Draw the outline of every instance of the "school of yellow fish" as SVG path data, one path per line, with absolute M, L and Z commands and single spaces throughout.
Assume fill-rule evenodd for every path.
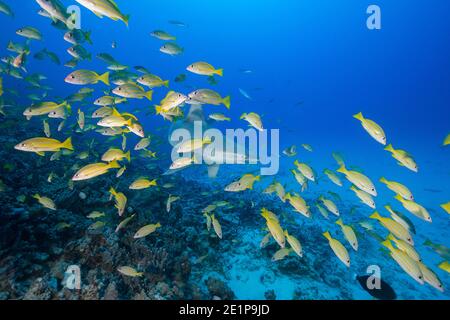
M 93 130 L 104 136 L 123 139 L 120 147 L 111 146 L 98 160 L 82 167 L 73 165 L 74 173 L 69 182 L 71 189 L 75 182 L 92 179 L 116 170 L 116 178 L 120 177 L 126 169 L 125 163 L 132 166 L 132 153 L 138 152 L 147 158 L 156 158 L 156 153 L 149 150 L 151 140 L 135 114 L 120 111 L 120 105 L 131 99 L 153 99 L 153 90 L 169 88 L 170 82 L 142 67 L 134 68 L 143 75 L 135 78 L 126 71 L 129 67 L 118 62 L 110 54 L 100 54 L 96 57 L 108 64 L 106 72 L 79 69 L 68 74 L 64 80 L 68 84 L 84 87 L 62 101 L 46 101 L 45 96 L 29 95 L 34 103 L 22 112 L 28 121 L 34 117 L 43 117 L 43 137 L 30 137 L 14 146 L 16 150 L 35 153 L 41 157 L 51 152 L 50 161 L 65 155 L 75 154 L 77 159 L 87 159 L 93 155 L 78 146 L 74 146 L 70 136 L 61 141 L 53 138 L 51 119 L 60 119 L 57 131 L 62 132 L 73 112 L 71 104 L 85 101 L 94 90 L 83 86 L 102 85 L 107 87 L 104 95 L 93 102 L 98 108 L 89 116 L 80 107 L 76 112 L 76 126 L 70 130 L 82 133 Z M 387 248 L 390 255 L 407 274 L 421 284 L 427 283 L 441 291 L 445 290 L 438 277 L 423 261 L 415 249 L 409 220 L 403 215 L 386 206 L 389 218 L 375 211 L 370 217 L 386 229 L 389 235 L 380 243 Z M 51 19 L 53 25 L 65 31 L 63 39 L 73 45 L 66 51 L 72 58 L 63 66 L 75 69 L 80 60 L 91 60 L 91 55 L 84 45 L 92 44 L 91 33 L 71 28 L 72 18 L 58 0 L 35 0 L 40 7 L 39 15 Z M 222 106 L 229 110 L 231 105 L 230 98 L 209 89 L 201 89 L 185 94 L 168 89 L 165 98 L 155 105 L 155 114 L 169 121 L 175 121 L 184 117 L 185 105 L 205 105 Z M 325 219 L 329 219 L 329 213 L 339 218 L 336 222 L 343 235 L 334 235 L 324 229 L 323 236 L 338 259 L 347 267 L 351 267 L 351 254 L 358 252 L 358 239 L 353 226 L 345 224 L 345 215 L 331 199 L 321 196 L 313 204 Z M 17 55 L 3 61 L 8 65 L 8 69 L 1 68 L 1 73 L 24 81 L 36 88 L 50 89 L 40 83 L 47 78 L 39 74 L 23 77 L 33 41 L 41 41 L 44 37 L 39 30 L 29 25 L 17 30 L 16 34 L 27 39 L 25 44 L 10 42 L 7 49 Z M 324 169 L 323 174 L 339 187 L 344 187 L 343 177 L 351 184 L 350 188 L 362 203 L 375 210 L 377 191 L 371 179 L 358 170 L 352 170 L 347 167 L 341 155 L 332 153 L 337 165 L 336 170 Z M 267 232 L 259 245 L 262 249 L 273 239 L 281 248 L 273 254 L 272 261 L 278 261 L 292 254 L 302 257 L 304 253 L 301 243 L 295 236 L 282 226 L 277 214 L 263 207 L 260 214 L 265 220 Z M 361 112 L 353 116 L 370 136 L 386 148 L 398 165 L 417 173 L 419 168 L 411 154 L 390 144 L 381 126 L 366 117 Z M 396 181 L 381 177 L 379 181 L 392 191 L 395 198 L 406 211 L 430 224 L 433 220 L 427 210 L 417 202 L 408 187 Z M 305 218 L 312 218 L 311 207 L 298 192 L 286 192 L 283 185 L 275 181 L 264 190 L 264 194 L 275 194 L 287 206 Z M 100 18 L 106 17 L 129 25 L 130 17 L 122 12 L 113 0 L 75 0 Z M 317 182 L 317 174 L 309 164 L 295 160 L 291 171 L 302 193 L 307 191 L 309 183 Z M 222 227 L 215 211 L 219 207 L 232 205 L 225 201 L 217 201 L 202 210 L 208 232 L 212 230 L 218 238 L 223 239 Z M 181 55 L 185 50 L 176 43 L 176 37 L 162 30 L 155 30 L 149 35 L 164 42 L 159 52 L 173 56 Z M 196 75 L 210 77 L 224 75 L 224 70 L 206 62 L 199 61 L 188 64 L 186 70 Z M 251 189 L 261 180 L 260 176 L 245 174 L 238 180 L 231 183 L 224 188 L 223 192 L 243 192 Z M 126 216 L 127 195 L 111 186 L 108 191 L 119 216 Z M 158 177 L 137 177 L 129 187 L 132 192 L 158 186 Z M 202 148 L 212 142 L 209 137 L 199 140 L 187 141 L 177 147 L 177 152 L 189 153 Z M 239 118 L 259 131 L 264 130 L 261 116 L 255 112 L 244 112 Z M 134 239 L 140 239 L 148 236 L 164 226 L 157 222 L 144 225 L 134 233 Z M 44 207 L 50 210 L 57 210 L 57 206 L 49 196 L 34 194 L 34 198 Z M 96 220 L 88 229 L 95 230 L 101 228 L 106 224 L 98 219 L 104 217 L 106 213 L 93 211 L 86 218 Z M 192 165 L 196 160 L 192 157 L 175 160 L 169 168 L 179 169 Z M 125 276 L 140 277 L 144 274 L 129 266 L 120 266 L 116 269 Z M 132 150 L 127 150 L 127 137 L 130 133 L 142 138 Z M 60 60 L 55 54 L 47 50 L 34 56 L 40 59 L 48 58 L 56 63 Z M 218 121 L 231 121 L 230 117 L 220 113 L 211 113 L 208 118 Z M 119 232 L 134 218 L 134 214 L 124 218 L 116 228 L 115 232 Z M 183 200 L 175 195 L 170 195 L 165 204 L 169 213 L 174 202 Z M 296 146 L 292 146 L 283 151 L 284 156 L 293 157 L 297 155 Z M 440 245 L 429 244 L 436 252 L 448 255 L 448 249 Z M 12 12 L 6 4 L 0 1 L 0 12 L 12 16 Z M 372 230 L 371 222 L 365 221 L 360 223 L 368 232 Z M 448 260 L 438 266 L 450 273 Z M 0 97 L 4 92 L 4 79 L 0 76 Z M 440 206 L 450 215 L 450 202 Z M 307 144 L 301 144 L 306 151 L 313 152 L 313 148 Z M 450 145 L 450 134 L 444 140 L 443 146 Z M 55 175 L 51 173 L 47 180 L 51 182 Z M 344 239 L 350 250 L 340 241 L 340 237 Z M 111 47 L 116 48 L 118 44 L 114 42 Z M 70 227 L 62 224 L 61 228 Z

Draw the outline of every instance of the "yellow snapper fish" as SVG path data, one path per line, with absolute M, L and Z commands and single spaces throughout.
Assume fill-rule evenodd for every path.
M 307 183 L 307 179 L 304 177 L 302 173 L 293 169 L 290 170 L 294 177 L 301 187 L 301 192 L 305 191 L 308 185 Z
M 450 213 L 450 201 L 446 203 L 440 205 L 442 209 L 444 209 L 449 215 Z
M 272 212 L 266 209 L 267 208 L 262 208 L 261 211 L 261 215 L 268 221 L 270 220 L 276 222 L 278 224 L 279 224 L 279 220 L 277 216 Z
M 149 188 L 153 186 L 157 186 L 157 179 L 150 180 L 145 178 L 137 178 L 129 187 L 129 189 L 135 190 L 139 190 Z
M 130 151 L 126 152 L 127 153 L 123 152 L 123 150 L 115 148 L 110 148 L 109 150 L 104 153 L 101 159 L 101 160 L 105 162 L 118 161 L 125 159 L 129 162 L 130 162 Z
M 444 261 L 438 265 L 439 268 L 447 272 L 448 273 L 450 273 L 450 263 L 448 261 Z
M 97 219 L 105 216 L 105 213 L 104 212 L 94 211 L 90 213 L 87 217 L 87 218 L 92 219 Z
M 285 236 L 287 241 L 291 247 L 292 249 L 298 256 L 303 257 L 303 253 L 301 244 L 298 239 L 293 236 L 289 234 L 287 230 L 285 230 L 284 233 Z
M 433 287 L 441 292 L 444 292 L 444 288 L 442 284 L 437 275 L 422 262 L 418 261 L 417 263 L 422 273 L 424 282 L 427 283 Z
M 211 222 L 214 230 L 217 236 L 221 239 L 222 239 L 222 229 L 220 224 L 218 220 L 216 219 L 214 214 L 212 214 L 211 217 Z
M 344 174 L 348 180 L 352 183 L 358 188 L 368 193 L 373 196 L 377 196 L 377 192 L 371 180 L 366 176 L 359 172 L 352 170 L 347 170 L 344 164 L 337 171 Z
M 116 175 L 116 178 L 118 178 L 122 176 L 126 169 L 126 166 L 123 166 L 123 167 L 119 169 Z
M 328 220 L 329 218 L 327 210 L 320 205 L 321 204 L 316 204 L 316 208 L 318 209 L 320 213 L 324 218 Z
M 39 138 L 34 138 L 26 140 L 16 145 L 15 148 L 16 150 L 28 152 L 33 152 L 38 154 L 42 156 L 47 152 L 56 152 L 62 149 L 74 150 L 71 138 L 69 138 L 63 142 L 61 142 L 55 139 L 47 138 L 43 138 L 37 137 Z
M 383 130 L 378 124 L 373 121 L 369 119 L 364 118 L 362 113 L 360 112 L 357 114 L 353 115 L 354 118 L 360 121 L 363 127 L 370 135 L 372 137 L 378 142 L 384 145 L 386 144 L 386 136 Z
M 122 193 L 121 192 L 117 192 L 115 189 L 111 187 L 109 191 L 112 196 L 114 197 L 115 201 L 115 207 L 117 208 L 119 216 L 122 216 L 125 210 L 127 201 L 127 197 Z
M 370 218 L 378 220 L 382 225 L 394 235 L 398 238 L 405 241 L 411 245 L 415 245 L 412 237 L 409 232 L 406 228 L 396 221 L 392 219 L 383 217 L 377 212 L 375 211 L 370 217 Z
M 135 151 L 142 150 L 146 149 L 150 144 L 151 141 L 149 137 L 147 138 L 143 138 L 138 142 L 134 148 Z
M 214 120 L 217 121 L 231 121 L 231 118 L 225 116 L 225 115 L 218 113 L 214 113 L 209 115 L 209 118 Z
M 126 276 L 133 277 L 141 277 L 143 276 L 143 272 L 139 272 L 135 269 L 131 267 L 127 266 L 122 266 L 117 268 L 117 271 Z
M 371 195 L 366 192 L 359 189 L 352 185 L 350 189 L 351 190 L 352 190 L 361 201 L 363 203 L 374 209 L 376 208 L 376 205 L 374 200 Z
M 47 197 L 43 197 L 38 194 L 33 195 L 33 197 L 44 207 L 51 210 L 57 210 L 56 206 L 53 200 Z
M 348 252 L 341 242 L 331 237 L 330 233 L 328 231 L 322 234 L 328 241 L 330 246 L 337 257 L 348 267 L 350 267 L 350 258 Z
M 98 126 L 112 128 L 116 128 L 125 126 L 130 127 L 132 126 L 132 119 L 130 118 L 126 119 L 124 115 L 120 114 L 117 110 L 113 108 L 112 114 L 108 116 L 102 118 L 97 124 Z
M 309 180 L 314 182 L 315 181 L 315 177 L 313 169 L 311 167 L 304 163 L 301 163 L 297 160 L 295 160 L 294 164 L 297 168 L 302 174 L 303 176 Z
M 173 203 L 178 200 L 181 198 L 177 196 L 176 196 L 169 195 L 169 196 L 166 202 L 166 210 L 168 214 L 171 210 L 172 203 Z
M 53 102 L 41 102 L 30 107 L 24 110 L 23 115 L 27 117 L 28 121 L 31 117 L 36 116 L 46 115 L 53 111 L 62 107 L 66 107 L 70 108 L 66 100 L 60 104 Z
M 175 41 L 176 39 L 176 37 L 171 35 L 168 33 L 164 31 L 160 30 L 156 30 L 152 32 L 151 31 L 150 35 L 158 39 L 166 41 L 171 40 L 171 41 Z
M 349 243 L 355 251 L 358 251 L 358 241 L 355 233 L 353 229 L 349 225 L 345 225 L 342 220 L 341 218 L 336 221 L 336 224 L 340 226 L 343 232 L 345 238 Z
M 210 137 L 205 137 L 202 139 L 193 139 L 185 141 L 179 144 L 176 148 L 176 152 L 179 153 L 189 153 L 196 150 L 203 148 L 203 146 L 212 143 L 212 141 Z
M 80 85 L 97 84 L 99 81 L 104 83 L 104 84 L 108 86 L 110 85 L 109 78 L 109 72 L 103 73 L 105 74 L 100 75 L 93 71 L 87 70 L 78 70 L 71 73 L 65 78 L 65 82 L 71 84 L 76 85 Z
M 160 48 L 160 52 L 173 56 L 183 53 L 184 49 L 174 42 L 169 42 L 171 43 L 166 43 L 162 46 Z
M 389 240 L 395 243 L 396 247 L 400 250 L 404 252 L 414 260 L 417 261 L 421 261 L 420 255 L 417 252 L 413 246 L 406 242 L 400 239 L 397 239 L 393 234 L 389 234 L 387 238 Z
M 49 137 L 50 139 L 51 133 L 49 124 L 47 120 L 43 120 L 44 133 L 48 139 Z
M 306 217 L 309 218 L 311 217 L 311 213 L 308 206 L 303 198 L 296 194 L 292 195 L 288 193 L 287 195 L 286 193 L 285 199 L 288 200 L 291 205 L 295 210 L 296 211 L 300 213 Z
M 255 128 L 260 131 L 262 131 L 264 130 L 261 118 L 257 113 L 252 112 L 250 113 L 243 113 L 240 118 L 248 122 L 250 126 L 254 127 Z
M 186 103 L 193 104 L 202 104 L 219 105 L 223 104 L 227 109 L 230 109 L 231 104 L 230 100 L 230 96 L 224 97 L 224 98 L 218 93 L 212 90 L 208 89 L 201 89 L 194 91 L 189 94 Z
M 289 248 L 282 248 L 275 252 L 271 260 L 273 262 L 281 260 L 288 256 L 293 250 Z
M 116 233 L 126 226 L 130 221 L 131 220 L 135 217 L 135 214 L 131 215 L 131 216 L 126 218 L 120 222 L 118 226 L 116 227 L 115 232 Z
M 79 109 L 78 110 L 78 117 L 77 121 L 80 129 L 83 130 L 85 125 L 85 117 L 83 112 Z
M 417 217 L 428 222 L 432 222 L 432 218 L 428 212 L 424 207 L 419 204 L 415 202 L 410 200 L 406 200 L 401 196 L 398 193 L 395 197 L 395 199 L 399 201 L 405 209 Z
M 87 228 L 90 230 L 97 230 L 103 228 L 106 224 L 105 222 L 101 221 L 97 221 L 93 223 Z
M 143 99 L 144 97 L 151 101 L 152 100 L 153 92 L 152 90 L 146 92 L 143 87 L 133 83 L 128 83 L 119 86 L 115 88 L 112 92 L 117 95 L 123 98 L 128 98 Z
M 91 11 L 100 18 L 104 16 L 108 17 L 115 21 L 119 20 L 124 22 L 128 27 L 129 19 L 129 15 L 124 15 L 120 10 L 113 0 L 76 0 L 79 4 Z
M 289 157 L 295 156 L 297 154 L 296 147 L 297 146 L 293 145 L 283 150 L 283 154 Z
M 41 32 L 37 29 L 32 27 L 25 27 L 17 30 L 16 33 L 18 35 L 26 38 L 32 40 L 38 40 L 38 41 L 42 40 L 42 36 Z
M 126 102 L 127 100 L 126 98 L 122 98 L 110 96 L 104 96 L 99 98 L 94 101 L 94 105 L 105 107 L 116 105 Z
M 328 169 L 324 169 L 324 174 L 335 184 L 341 187 L 343 186 L 342 182 L 335 172 L 332 171 Z
M 243 191 L 248 189 L 252 190 L 253 186 L 256 181 L 260 181 L 260 176 L 255 176 L 251 174 L 245 174 L 245 175 L 241 177 L 238 181 L 233 182 L 227 186 L 226 186 L 224 190 L 228 192 L 238 192 Z
M 337 216 L 340 216 L 340 213 L 335 203 L 331 200 L 324 198 L 326 197 L 321 196 L 317 199 L 322 202 L 322 203 L 328 211 Z
M 151 74 L 145 74 L 137 79 L 137 82 L 142 85 L 146 86 L 150 88 L 155 88 L 163 86 L 168 87 L 169 87 L 169 80 L 163 80 L 159 77 L 155 75 Z
M 173 162 L 169 168 L 171 170 L 181 169 L 191 165 L 195 162 L 195 156 L 191 157 L 185 157 L 179 158 L 173 161 Z
M 399 165 L 407 168 L 412 171 L 417 173 L 418 171 L 418 166 L 414 159 L 413 159 L 412 155 L 405 151 L 400 149 L 394 149 L 392 145 L 393 144 L 389 144 L 384 150 L 391 152 L 393 158 L 397 160 Z
M 186 68 L 186 70 L 196 74 L 201 75 L 209 76 L 216 75 L 223 76 L 223 69 L 217 69 L 215 68 L 210 64 L 206 62 L 197 62 L 190 65 Z
M 135 239 L 141 238 L 145 237 L 154 232 L 159 228 L 161 227 L 161 224 L 159 223 L 155 224 L 151 224 L 144 226 L 137 231 L 134 236 Z
M 182 104 L 186 101 L 188 97 L 180 93 L 173 91 L 169 91 L 163 100 L 161 100 L 160 105 L 159 105 L 155 107 L 157 115 L 158 114 L 162 112 L 166 112 L 174 109 Z
M 384 208 L 390 213 L 392 218 L 403 226 L 409 231 L 415 233 L 415 228 L 411 221 L 404 216 L 404 215 L 397 211 L 394 211 L 390 205 L 385 205 Z
M 144 129 L 143 129 L 142 125 L 136 122 L 132 123 L 130 124 L 132 125 L 127 126 L 127 129 L 131 132 L 138 136 L 139 137 L 143 138 L 145 135 Z M 126 141 L 126 137 L 124 135 L 124 141 Z M 122 148 L 125 149 L 125 147 Z
M 420 284 L 424 284 L 423 275 L 417 262 L 415 261 L 404 252 L 399 249 L 394 248 L 389 239 L 381 243 L 390 250 L 390 254 L 393 259 L 398 263 L 403 270 Z
M 401 195 L 405 200 L 409 200 L 413 201 L 414 199 L 413 195 L 409 189 L 407 187 L 400 183 L 394 181 L 390 181 L 382 177 L 381 179 L 380 177 L 380 182 L 386 185 L 389 189 L 395 193 Z
M 113 161 L 109 163 L 95 163 L 87 165 L 78 170 L 72 178 L 73 181 L 79 181 L 91 179 L 98 176 L 105 174 L 111 169 L 116 169 L 120 168 L 120 164 L 116 161 Z
M 203 216 L 204 216 L 206 220 L 206 225 L 208 233 L 209 232 L 211 228 L 211 222 L 212 224 L 211 217 L 206 213 L 204 213 Z

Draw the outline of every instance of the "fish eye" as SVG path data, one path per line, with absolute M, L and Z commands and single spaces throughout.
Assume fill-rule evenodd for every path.
M 420 279 L 422 279 L 422 276 L 417 277 Z
M 75 76 L 73 75 L 70 77 L 73 79 L 75 79 Z

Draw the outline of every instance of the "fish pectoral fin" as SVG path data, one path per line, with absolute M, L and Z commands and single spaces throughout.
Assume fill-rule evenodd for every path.
M 218 173 L 219 169 L 220 166 L 216 164 L 214 165 L 212 165 L 207 167 L 208 173 L 208 177 L 211 178 L 216 178 Z
M 43 152 L 36 152 L 36 154 L 38 154 L 40 156 L 44 157 L 45 155 L 45 153 Z

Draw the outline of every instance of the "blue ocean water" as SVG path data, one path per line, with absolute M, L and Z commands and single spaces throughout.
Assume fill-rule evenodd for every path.
M 278 1 L 272 0 L 220 1 L 192 0 L 118 1 L 120 11 L 131 15 L 128 29 L 122 22 L 99 17 L 81 7 L 82 30 L 91 30 L 94 44 L 85 46 L 94 58 L 80 62 L 76 68 L 105 72 L 107 65 L 94 57 L 99 53 L 108 52 L 121 63 L 131 67 L 141 65 L 165 79 L 171 79 L 170 89 L 187 94 L 195 89 L 206 87 L 231 96 L 232 105 L 229 111 L 222 107 L 206 106 L 204 112 L 223 112 L 233 121 L 217 124 L 218 128 L 247 128 L 247 123 L 238 118 L 245 112 L 258 112 L 266 129 L 280 129 L 280 150 L 296 144 L 298 154 L 294 157 L 280 156 L 280 170 L 276 176 L 262 177 L 252 190 L 236 195 L 224 195 L 223 188 L 244 173 L 257 172 L 258 166 L 223 166 L 214 180 L 208 178 L 203 168 L 190 168 L 178 174 L 188 183 L 199 183 L 209 188 L 213 200 L 245 203 L 225 214 L 236 215 L 240 224 L 233 224 L 233 217 L 225 226 L 234 231 L 228 235 L 228 245 L 214 245 L 213 249 L 223 262 L 223 270 L 199 266 L 192 276 L 206 279 L 212 274 L 225 282 L 239 299 L 264 299 L 271 289 L 279 299 L 371 299 L 353 278 L 355 274 L 363 274 L 369 265 L 380 265 L 383 279 L 392 286 L 400 299 L 449 299 L 448 289 L 442 293 L 428 285 L 419 285 L 389 257 L 380 252 L 381 245 L 369 236 L 362 236 L 359 251 L 355 252 L 347 245 L 352 261 L 350 269 L 340 263 L 321 234 L 328 230 L 345 244 L 345 240 L 333 216 L 327 222 L 313 207 L 317 198 L 330 192 L 339 194 L 338 204 L 344 221 L 358 227 L 358 222 L 365 221 L 374 210 L 360 203 L 345 180 L 342 188 L 331 183 L 322 173 L 325 168 L 336 170 L 338 166 L 332 156 L 332 152 L 340 152 L 348 166 L 358 168 L 374 182 L 378 191 L 377 210 L 384 216 L 388 215 L 383 206 L 388 203 L 408 216 L 416 226 L 415 243 L 424 263 L 436 273 L 446 289 L 450 287 L 450 275 L 436 266 L 445 259 L 422 243 L 427 239 L 450 248 L 449 215 L 439 206 L 450 199 L 450 150 L 441 144 L 449 131 L 450 109 L 450 58 L 448 1 L 438 0 L 431 5 L 424 1 Z M 63 63 L 71 58 L 66 51 L 70 46 L 62 37 L 64 32 L 53 27 L 50 20 L 36 14 L 40 6 L 34 1 L 8 1 L 16 17 L 0 16 L 2 31 L 0 50 L 2 57 L 12 54 L 5 49 L 9 41 L 24 42 L 15 32 L 19 27 L 32 26 L 42 31 L 43 40 L 30 43 L 32 53 L 27 60 L 27 72 L 45 74 L 48 78 L 44 83 L 52 87 L 48 100 L 63 98 L 80 89 L 63 81 L 74 70 L 46 61 L 34 60 L 32 55 L 44 48 L 57 53 Z M 291 216 L 289 224 L 301 240 L 308 268 L 292 256 L 280 267 L 270 259 L 277 248 L 259 249 L 259 242 L 265 234 L 265 222 L 258 212 L 272 202 L 274 212 Z M 293 212 L 288 203 L 283 203 L 274 195 L 263 195 L 263 190 L 276 179 L 287 191 L 301 192 L 290 171 L 295 159 L 310 164 L 320 177 L 317 184 L 312 183 L 303 195 L 312 208 L 314 218 L 309 220 Z M 157 165 L 164 171 L 169 167 L 167 136 L 169 123 L 150 113 L 157 102 L 164 98 L 167 89 L 156 88 L 153 101 L 132 100 L 120 110 L 132 112 L 140 109 L 140 120 L 145 129 L 163 140 Z M 390 143 L 411 153 L 420 167 L 416 174 L 402 166 L 369 135 L 352 115 L 359 112 L 382 126 Z M 382 176 L 406 184 L 413 193 L 416 201 L 428 209 L 434 222 L 427 223 L 406 212 L 394 198 L 394 194 L 378 181 Z M 188 73 L 185 68 L 194 61 L 206 61 L 224 69 L 224 77 L 216 77 L 217 85 L 210 85 L 205 78 Z M 165 55 L 158 50 L 163 41 L 150 37 L 149 32 L 160 29 L 175 35 L 184 52 L 178 56 Z M 21 96 L 13 98 L 21 110 L 31 104 L 25 96 L 31 92 L 26 82 L 5 75 L 3 87 L 17 90 Z M 366 7 L 376 3 L 381 9 L 381 30 L 368 30 Z M 99 83 L 85 107 L 94 110 L 91 102 L 109 88 Z M 191 203 L 184 193 L 180 212 L 189 212 Z M 23 117 L 18 125 L 40 127 L 41 120 L 27 122 Z M 20 154 L 30 164 L 29 171 L 37 170 L 31 164 L 38 159 L 27 154 Z M 99 136 L 95 133 L 87 133 L 73 141 L 86 141 Z M 377 232 L 384 238 L 387 232 L 373 220 Z M 187 74 L 186 82 L 172 81 L 180 74 Z M 311 144 L 313 152 L 304 151 L 300 144 Z M 168 22 L 172 20 L 182 21 L 186 26 L 181 27 Z M 101 153 L 107 150 L 106 140 L 101 140 Z M 130 136 L 128 144 L 133 145 L 140 139 Z M 145 169 L 134 168 L 136 174 L 146 175 Z M 244 97 L 238 89 L 246 91 L 251 99 Z M 76 4 L 76 1 L 63 1 L 64 5 Z M 1 134 L 10 139 L 15 139 L 5 131 Z M 328 264 L 321 265 L 324 253 Z M 117 42 L 117 48 L 110 47 L 112 42 Z M 357 227 L 362 235 L 365 230 Z M 356 205 L 356 213 L 350 210 Z

